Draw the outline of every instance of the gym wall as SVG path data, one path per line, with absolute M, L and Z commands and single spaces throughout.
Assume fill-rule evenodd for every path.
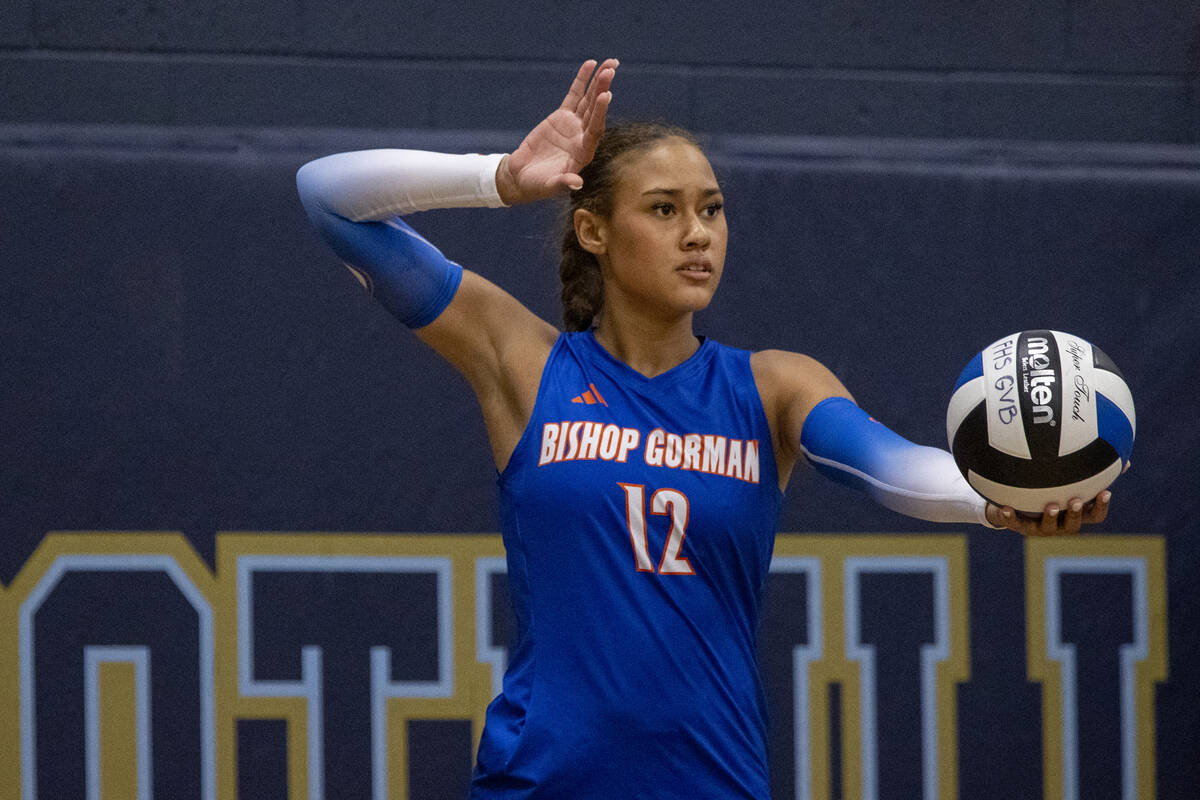
M 507 150 L 558 101 L 581 57 L 620 56 L 614 116 L 666 118 L 701 135 L 725 188 L 732 239 L 722 288 L 696 328 L 732 346 L 805 351 L 830 366 L 872 414 L 915 442 L 945 446 L 944 409 L 958 371 L 980 347 L 1013 330 L 1048 326 L 1093 340 L 1125 371 L 1139 412 L 1132 470 L 1116 483 L 1110 520 L 1079 538 L 1044 541 L 900 518 L 801 468 L 788 491 L 763 629 L 774 797 L 1188 797 L 1200 792 L 1200 665 L 1196 461 L 1200 446 L 1200 274 L 1200 10 L 1192 3 L 799 4 L 607 6 L 350 2 L 327 8 L 305 3 L 8 2 L 0 16 L 0 622 L 0 749 L 0 798 L 136 797 L 139 783 L 161 797 L 459 797 L 510 631 L 489 450 L 467 385 L 367 297 L 311 230 L 295 197 L 294 170 L 307 159 L 340 150 L 394 145 L 465 152 Z M 544 317 L 557 322 L 555 206 L 422 213 L 411 221 L 450 257 L 498 282 Z

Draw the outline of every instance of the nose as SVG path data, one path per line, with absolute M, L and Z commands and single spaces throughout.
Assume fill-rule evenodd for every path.
M 702 249 L 707 248 L 711 240 L 711 234 L 700 215 L 693 212 L 686 217 L 686 226 L 681 243 L 683 250 Z

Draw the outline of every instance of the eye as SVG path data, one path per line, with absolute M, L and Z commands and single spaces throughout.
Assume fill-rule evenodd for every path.
M 654 203 L 652 207 L 655 214 L 662 217 L 670 216 L 674 211 L 674 207 L 672 204 L 664 202 Z
M 723 202 L 714 202 L 705 207 L 704 211 L 707 216 L 712 217 L 719 215 L 722 211 L 724 206 Z

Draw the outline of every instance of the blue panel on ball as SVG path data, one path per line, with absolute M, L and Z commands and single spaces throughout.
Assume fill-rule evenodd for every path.
M 1123 463 L 1127 464 L 1131 457 L 1134 435 L 1132 424 L 1123 411 L 1114 403 L 1098 391 L 1096 396 L 1098 436 L 1113 446 L 1120 456 Z
M 983 375 L 982 358 L 982 352 L 975 355 L 962 371 L 954 387 L 955 391 L 969 381 L 974 379 Z

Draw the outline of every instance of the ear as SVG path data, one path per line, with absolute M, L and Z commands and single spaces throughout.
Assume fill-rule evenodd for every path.
M 573 215 L 573 224 L 578 241 L 584 250 L 595 255 L 600 255 L 606 253 L 607 247 L 606 241 L 607 235 L 607 229 L 603 218 L 591 211 L 584 209 L 576 209 Z

